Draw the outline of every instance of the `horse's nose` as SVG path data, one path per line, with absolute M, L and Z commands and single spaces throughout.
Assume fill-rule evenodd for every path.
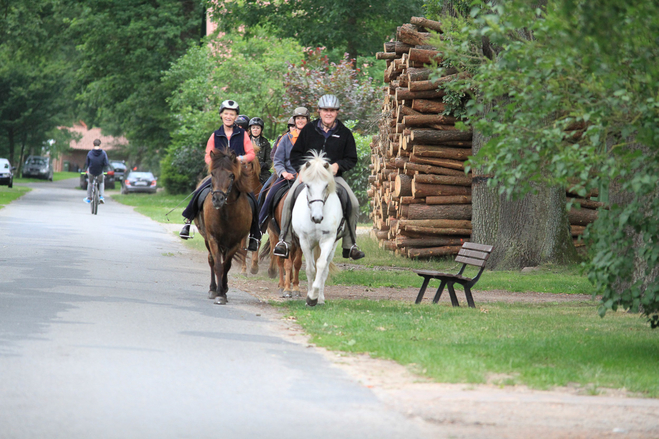
M 216 209 L 220 209 L 225 204 L 226 200 L 226 196 L 223 194 L 213 194 L 213 200 L 212 198 L 214 208 Z
M 323 216 L 320 216 L 312 215 L 312 219 L 315 224 L 320 224 L 323 220 Z

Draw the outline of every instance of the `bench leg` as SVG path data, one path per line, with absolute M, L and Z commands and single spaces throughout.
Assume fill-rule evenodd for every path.
M 421 303 L 430 279 L 430 277 L 424 277 L 424 280 L 422 285 L 419 291 L 418 295 L 416 299 L 415 304 L 417 304 Z
M 459 303 L 453 286 L 453 283 L 449 283 L 448 286 L 448 288 L 452 304 L 452 306 L 457 307 L 459 307 Z
M 439 300 L 442 294 L 444 288 L 447 282 L 446 280 L 441 280 L 440 286 L 439 286 L 433 299 L 433 303 L 435 304 L 438 303 Z
M 471 292 L 470 287 L 466 285 L 465 284 L 464 289 L 465 293 L 469 307 L 474 308 L 475 308 L 475 306 Z

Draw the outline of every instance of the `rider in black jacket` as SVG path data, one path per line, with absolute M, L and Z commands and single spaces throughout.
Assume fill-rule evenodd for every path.
M 291 164 L 298 172 L 312 150 L 325 153 L 328 159 L 337 184 L 343 187 L 349 196 L 352 207 L 348 221 L 349 232 L 342 238 L 343 258 L 360 259 L 366 255 L 357 247 L 355 240 L 357 220 L 359 215 L 359 206 L 358 201 L 353 192 L 342 177 L 343 172 L 347 172 L 357 164 L 358 159 L 355 141 L 351 131 L 337 119 L 340 106 L 338 98 L 333 95 L 325 95 L 320 98 L 318 105 L 320 118 L 308 124 L 302 129 L 298 138 L 291 151 L 290 158 Z M 290 224 L 292 212 L 292 197 L 288 196 L 286 200 L 282 212 L 280 240 L 275 247 L 273 253 L 278 256 L 287 258 L 290 240 Z M 295 189 L 300 183 L 298 178 L 288 193 L 293 194 Z

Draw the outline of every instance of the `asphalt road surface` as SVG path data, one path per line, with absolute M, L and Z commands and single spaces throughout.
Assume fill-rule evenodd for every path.
M 258 300 L 231 287 L 228 306 L 218 306 L 206 298 L 210 276 L 208 265 L 190 253 L 175 236 L 151 220 L 112 200 L 101 206 L 96 217 L 82 201 L 85 192 L 75 189 L 77 178 L 60 182 L 32 184 L 34 190 L 0 211 L 0 438 L 123 438 L 402 438 L 427 437 L 426 426 L 387 407 L 368 389 L 331 364 L 318 352 L 287 340 L 273 330 L 273 322 L 259 313 Z

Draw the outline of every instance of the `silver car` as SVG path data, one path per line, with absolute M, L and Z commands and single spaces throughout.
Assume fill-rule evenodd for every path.
M 157 189 L 157 178 L 150 172 L 145 172 L 131 171 L 125 179 L 122 185 L 122 193 L 125 194 L 137 192 L 156 193 Z

